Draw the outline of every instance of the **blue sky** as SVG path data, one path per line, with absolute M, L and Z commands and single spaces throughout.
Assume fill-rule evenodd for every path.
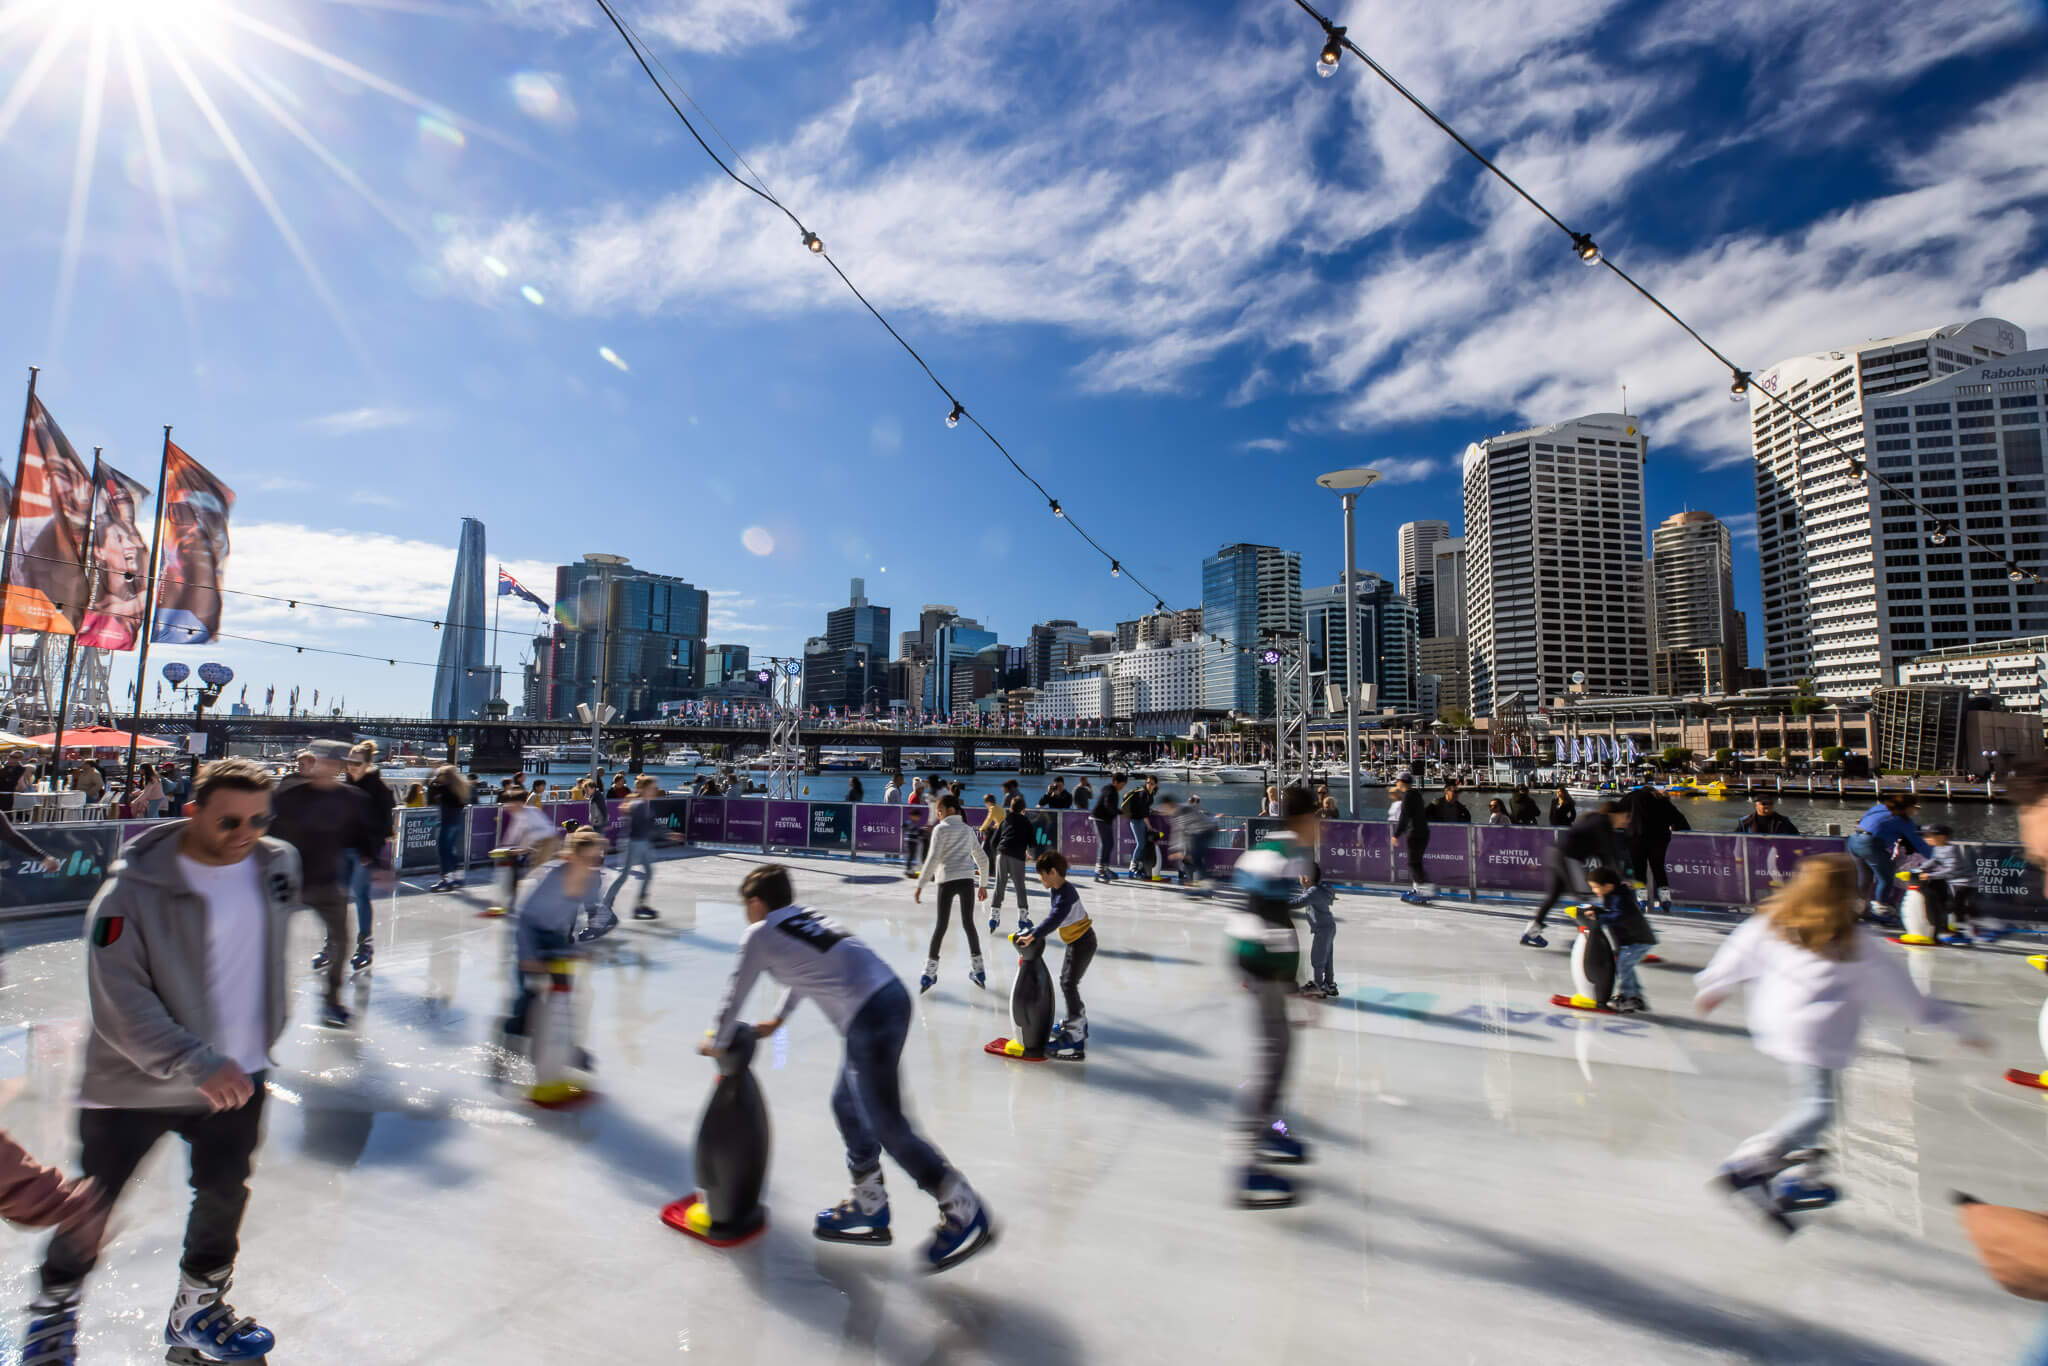
M 152 483 L 161 424 L 239 491 L 229 587 L 437 616 L 461 515 L 485 519 L 493 554 L 546 593 L 545 565 L 604 549 L 712 590 L 715 639 L 794 650 L 857 576 L 903 621 L 924 602 L 952 602 L 1013 640 L 1050 615 L 1106 627 L 1151 605 L 1082 545 L 967 427 L 948 431 L 943 400 L 770 209 L 719 176 L 656 96 L 590 0 L 15 0 L 0 9 L 0 159 L 10 187 L 0 277 L 14 375 L 42 364 L 42 395 L 72 438 Z M 1321 34 L 1287 2 L 1103 4 L 1101 0 L 637 0 L 625 9 L 694 97 L 978 414 L 1112 550 L 1175 606 L 1198 600 L 1200 558 L 1235 539 L 1299 548 L 1309 583 L 1336 579 L 1340 520 L 1316 473 L 1365 462 L 1390 473 L 1361 506 L 1360 565 L 1391 573 L 1399 521 L 1460 514 L 1455 458 L 1472 438 L 1628 403 L 1652 435 L 1649 519 L 1704 506 L 1749 532 L 1754 510 L 1742 418 L 1721 371 L 1605 273 L 1579 267 L 1558 235 L 1352 62 L 1327 82 L 1310 74 Z M 1466 0 L 1458 5 L 1345 8 L 1356 39 L 1745 365 L 1988 313 L 2011 318 L 2048 346 L 2047 12 L 2039 0 L 1914 7 L 1827 0 Z M 423 711 L 430 673 L 228 641 L 206 652 L 252 683 L 346 695 L 351 710 Z M 433 630 L 230 597 L 228 632 L 431 661 Z M 1755 609 L 1754 545 L 1740 545 L 1737 593 Z

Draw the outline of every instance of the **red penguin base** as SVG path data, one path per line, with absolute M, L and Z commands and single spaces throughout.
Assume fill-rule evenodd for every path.
M 714 1248 L 727 1249 L 738 1247 L 760 1236 L 768 1228 L 765 1208 L 757 1206 L 739 1229 L 723 1229 L 712 1225 L 697 1192 L 693 1193 L 664 1207 L 661 1213 L 662 1222 L 670 1227 Z
M 1028 1055 L 1018 1041 L 1004 1037 L 998 1037 L 984 1046 L 985 1053 L 1015 1061 L 1031 1063 L 1042 1063 L 1048 1060 L 1043 1054 L 1035 1057 Z
M 1583 1004 L 1572 996 L 1564 994 L 1553 994 L 1550 999 L 1554 1007 L 1577 1010 L 1589 1013 L 1618 1013 L 1603 1005 L 1593 1004 Z
M 2004 1073 L 2005 1080 L 2013 1084 L 2037 1090 L 2048 1090 L 2048 1073 L 2040 1073 L 2012 1067 Z

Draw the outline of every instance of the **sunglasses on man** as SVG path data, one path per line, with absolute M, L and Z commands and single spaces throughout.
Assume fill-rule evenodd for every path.
M 271 826 L 273 817 L 269 812 L 247 817 L 223 815 L 214 818 L 213 825 L 222 832 L 231 833 L 240 830 L 246 821 L 250 828 L 259 831 L 265 830 Z

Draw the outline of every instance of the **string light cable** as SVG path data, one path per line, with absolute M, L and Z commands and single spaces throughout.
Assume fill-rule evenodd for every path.
M 2042 583 L 2040 573 L 2020 566 L 2012 556 L 1959 529 L 1915 498 L 1911 490 L 1888 478 L 1797 409 L 1782 394 L 1752 383 L 1752 372 L 1738 365 L 1653 292 L 1601 250 L 1589 234 L 1574 229 L 1464 136 L 1351 38 L 1345 27 L 1332 22 L 1306 0 L 1292 2 L 1319 24 L 1326 40 L 1315 62 L 1318 75 L 1331 77 L 1347 52 L 1438 128 L 1475 161 L 1567 237 L 1577 258 L 1588 267 L 1602 266 L 1685 333 L 1730 373 L 1730 400 L 1746 401 L 1754 391 L 1762 393 L 1766 401 L 1848 460 L 1848 477 L 1858 483 L 1874 478 L 1888 497 L 1877 500 L 1903 502 L 1935 527 L 1927 539 L 1942 546 L 1952 534 L 1988 561 L 2003 563 L 2010 581 Z

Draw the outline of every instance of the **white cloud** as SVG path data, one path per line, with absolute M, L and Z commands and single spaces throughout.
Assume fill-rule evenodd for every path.
M 1287 449 L 1289 444 L 1285 439 L 1274 437 L 1261 437 L 1240 442 L 1237 448 L 1240 452 L 1251 453 L 1278 453 Z
M 365 406 L 306 419 L 305 425 L 322 434 L 332 436 L 350 435 L 394 428 L 409 425 L 416 420 L 416 415 L 403 409 L 371 407 Z
M 1096 347 L 1075 375 L 1082 390 L 1157 392 L 1211 383 L 1237 403 L 1282 388 L 1336 397 L 1315 407 L 1322 425 L 1352 429 L 1506 411 L 1532 422 L 1616 408 L 1622 383 L 1658 443 L 1684 442 L 1711 460 L 1740 458 L 1746 447 L 1717 366 L 1608 272 L 1581 270 L 1561 236 L 1353 62 L 1332 82 L 1308 76 L 1318 35 L 1285 8 L 1246 4 L 1233 19 L 1144 18 L 1087 0 L 983 0 L 946 6 L 898 44 L 861 53 L 845 94 L 776 143 L 747 153 L 878 305 L 923 335 L 937 324 L 1054 326 Z M 2048 274 L 2021 275 L 2048 175 L 2014 150 L 2013 130 L 2048 126 L 2048 82 L 2021 87 L 1930 147 L 1864 149 L 1890 172 L 1869 199 L 1805 225 L 1728 234 L 1675 258 L 1631 242 L 1632 189 L 1647 176 L 1728 148 L 1696 140 L 1682 117 L 1695 92 L 1670 63 L 1700 30 L 1666 13 L 1638 59 L 1608 56 L 1616 0 L 1474 0 L 1416 10 L 1369 33 L 1375 55 L 1730 353 L 1753 367 L 1850 338 L 1925 326 L 1996 309 L 2023 322 L 2048 306 Z M 442 265 L 503 307 L 485 257 L 507 261 L 572 314 L 659 313 L 712 305 L 778 315 L 857 307 L 760 202 L 714 173 L 665 198 L 469 224 L 448 239 Z M 1740 137 L 1819 149 L 1841 137 L 1857 101 L 2011 37 L 2013 12 L 1869 15 L 1855 0 L 1739 0 L 1720 32 L 1758 64 L 1758 113 Z M 544 0 L 498 0 L 542 12 Z
M 320 610 L 304 604 L 316 602 L 436 620 L 445 614 L 455 566 L 455 546 L 370 532 L 316 528 L 294 523 L 252 522 L 235 524 L 226 581 L 229 593 L 225 630 L 269 636 L 282 624 L 294 627 L 293 638 L 314 641 L 330 630 L 385 635 L 394 631 L 412 633 L 432 629 L 378 617 Z M 520 582 L 546 599 L 553 594 L 553 563 L 492 559 L 486 568 L 486 593 L 493 593 L 496 567 L 501 562 Z M 509 632 L 533 613 L 529 604 L 519 603 L 519 613 L 507 609 L 502 625 Z M 286 601 L 271 601 L 248 594 L 266 594 Z
M 1398 484 L 1424 481 L 1441 473 L 1446 467 L 1444 462 L 1428 457 L 1396 457 L 1374 460 L 1371 467 L 1380 470 L 1382 484 Z
M 768 41 L 789 39 L 798 32 L 803 0 L 644 0 L 640 3 L 621 6 L 623 16 L 640 34 L 661 44 L 688 51 L 724 53 Z M 608 34 L 612 30 L 600 11 L 583 0 L 489 0 L 490 6 L 505 18 L 561 31 L 603 25 Z
M 1754 547 L 1758 544 L 1757 516 L 1754 512 L 1721 516 L 1720 520 L 1729 528 L 1732 544 Z
M 383 507 L 399 507 L 399 500 L 391 495 L 367 490 L 360 490 L 350 495 L 348 501 L 353 504 Z

